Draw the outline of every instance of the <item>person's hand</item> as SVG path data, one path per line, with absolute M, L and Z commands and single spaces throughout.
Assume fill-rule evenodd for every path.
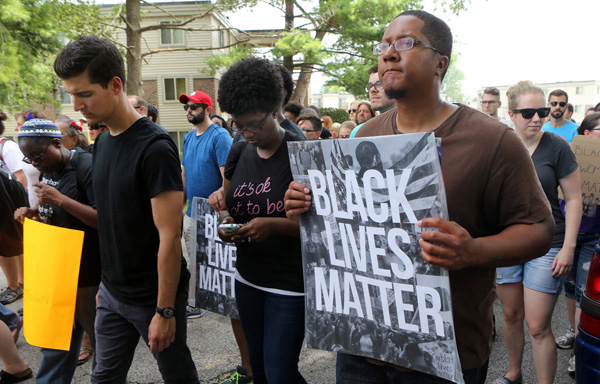
M 152 319 L 148 331 L 148 342 L 151 353 L 158 353 L 169 347 L 169 346 L 175 339 L 176 324 L 175 317 L 168 319 L 165 318 L 156 313 Z
M 557 278 L 563 275 L 566 275 L 571 270 L 573 262 L 574 256 L 574 250 L 572 249 L 562 248 L 555 257 L 552 266 L 553 271 L 552 276 L 553 278 Z
M 208 199 L 209 201 L 210 206 L 217 212 L 219 212 L 225 208 L 224 193 L 223 187 L 220 187 L 220 188 L 211 194 Z
M 422 250 L 421 254 L 428 263 L 451 270 L 457 270 L 472 266 L 476 263 L 476 259 L 478 254 L 476 241 L 470 235 L 468 231 L 455 222 L 450 221 L 440 218 L 424 218 L 417 223 L 421 227 L 430 227 L 437 228 L 443 232 L 429 230 L 422 232 L 419 241 Z
M 221 229 L 218 229 L 218 234 L 220 239 L 225 242 L 233 242 L 232 238 L 234 234 L 237 230 L 233 232 L 228 232 Z M 221 222 L 220 224 L 231 224 L 235 223 L 235 220 L 230 216 L 226 216 Z
M 237 242 L 259 242 L 263 241 L 271 235 L 273 230 L 271 225 L 273 221 L 268 218 L 264 218 L 260 217 L 253 219 L 249 222 L 233 233 L 232 241 Z
M 19 222 L 23 223 L 25 218 L 34 219 L 39 219 L 38 212 L 37 208 L 21 207 L 15 210 L 14 215 L 14 219 Z
M 39 182 L 32 185 L 38 188 L 36 192 L 37 192 L 39 202 L 44 204 L 56 206 L 61 206 L 64 195 L 60 193 L 57 189 L 49 185 L 42 183 Z
M 287 190 L 284 197 L 284 205 L 287 217 L 292 220 L 299 221 L 299 215 L 308 211 L 312 203 L 310 193 L 310 189 L 304 185 L 296 181 L 292 181 Z

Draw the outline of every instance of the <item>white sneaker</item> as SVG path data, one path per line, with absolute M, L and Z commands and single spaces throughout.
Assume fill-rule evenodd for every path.
M 574 374 L 575 373 L 576 365 L 575 361 L 575 357 L 576 356 L 572 355 L 569 360 L 568 367 L 568 369 L 567 369 L 570 374 Z
M 575 336 L 575 330 L 571 327 L 565 334 L 555 339 L 556 344 L 558 348 L 563 349 L 569 349 L 573 348 L 574 344 Z

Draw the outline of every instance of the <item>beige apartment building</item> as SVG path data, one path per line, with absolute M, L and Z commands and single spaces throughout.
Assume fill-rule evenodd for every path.
M 319 108 L 330 108 L 347 109 L 351 103 L 355 101 L 355 97 L 351 94 L 347 93 L 321 93 L 319 94 L 311 94 L 309 97 L 309 104 L 317 106 Z
M 576 81 L 566 82 L 544 83 L 536 84 L 544 90 L 546 96 L 554 90 L 561 89 L 568 94 L 569 101 L 574 107 L 574 112 L 572 118 L 579 124 L 583 119 L 588 108 L 593 107 L 600 102 L 600 80 L 591 80 L 587 81 Z M 509 120 L 508 113 L 508 100 L 505 92 L 510 88 L 510 85 L 496 86 L 499 89 L 502 103 L 502 107 L 499 110 L 499 117 Z M 478 90 L 477 103 L 470 103 L 473 108 L 479 109 L 479 103 L 485 87 Z

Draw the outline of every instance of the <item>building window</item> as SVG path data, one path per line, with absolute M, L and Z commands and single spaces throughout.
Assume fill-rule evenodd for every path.
M 161 45 L 179 45 L 183 44 L 183 31 L 178 29 L 170 29 L 166 28 L 160 30 L 161 36 Z M 167 21 L 161 21 L 161 24 L 170 24 L 173 22 Z
M 61 104 L 71 104 L 72 102 L 71 96 L 70 93 L 66 92 L 65 88 L 64 87 L 60 87 L 59 89 L 60 95 Z
M 165 100 L 169 101 L 173 101 L 178 100 L 178 96 L 186 92 L 186 78 L 165 78 L 164 80 L 165 96 Z
M 576 113 L 581 112 L 582 108 L 582 106 L 580 105 L 575 105 L 574 108 L 574 112 Z
M 576 87 L 576 94 L 584 94 L 584 87 Z
M 219 34 L 219 47 L 223 47 L 227 45 L 226 36 L 226 32 L 222 30 L 218 32 Z

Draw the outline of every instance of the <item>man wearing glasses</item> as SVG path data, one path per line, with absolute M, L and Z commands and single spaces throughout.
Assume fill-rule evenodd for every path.
M 232 143 L 232 139 L 227 130 L 213 123 L 210 118 L 210 114 L 213 108 L 212 98 L 204 92 L 197 90 L 189 95 L 183 94 L 179 96 L 179 100 L 187 114 L 187 120 L 191 123 L 193 128 L 184 138 L 182 164 L 182 172 L 185 194 L 189 203 L 184 219 L 183 234 L 184 255 L 189 265 L 191 245 L 195 238 L 195 221 L 191 218 L 192 204 L 194 196 L 207 198 L 214 192 L 220 188 L 223 182 L 224 169 L 228 154 Z M 200 318 L 201 311 L 196 308 L 187 307 L 187 318 Z M 195 271 L 193 266 L 189 269 Z
M 548 99 L 549 105 L 551 109 L 550 116 L 550 121 L 543 125 L 542 130 L 557 134 L 569 142 L 573 142 L 572 141 L 577 132 L 578 125 L 570 121 L 565 118 L 565 113 L 567 109 L 568 100 L 568 96 L 566 92 L 560 89 L 550 92 Z
M 395 108 L 395 104 L 394 100 L 388 98 L 384 91 L 383 86 L 379 78 L 378 69 L 378 63 L 368 69 L 369 77 L 369 81 L 365 87 L 365 89 L 369 95 L 372 109 L 381 114 Z M 355 128 L 353 130 L 349 137 L 353 139 L 362 125 L 362 123 Z
M 432 132 L 441 139 L 441 162 L 449 214 L 449 221 L 438 217 L 422 219 L 418 225 L 423 228 L 419 242 L 422 257 L 426 262 L 449 270 L 454 326 L 461 365 L 466 384 L 481 384 L 485 382 L 489 357 L 491 353 L 495 270 L 497 266 L 511 265 L 543 255 L 549 249 L 554 231 L 554 224 L 546 198 L 538 183 L 531 159 L 521 140 L 511 129 L 463 105 L 447 103 L 440 96 L 441 83 L 450 63 L 452 47 L 452 34 L 446 23 L 424 10 L 404 11 L 389 24 L 381 43 L 374 46 L 374 53 L 379 56 L 379 75 L 387 96 L 395 101 L 396 109 L 369 120 L 358 132 L 357 137 L 364 137 L 423 132 Z M 337 383 L 445 383 L 449 381 L 383 362 L 338 352 Z M 284 198 L 287 217 L 295 218 L 310 208 L 309 189 L 297 182 L 292 182 Z M 481 135 L 481 129 L 485 129 L 485 141 Z
M 493 87 L 485 88 L 482 94 L 480 102 L 482 112 L 483 112 L 514 129 L 514 125 L 511 120 L 500 119 L 498 115 L 498 109 L 501 107 L 502 103 L 500 99 L 500 92 L 497 88 Z

